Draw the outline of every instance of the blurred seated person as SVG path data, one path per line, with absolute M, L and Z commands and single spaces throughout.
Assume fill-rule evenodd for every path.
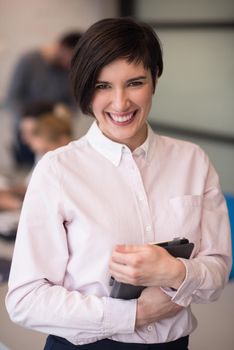
M 34 164 L 35 160 L 35 156 L 33 152 L 29 149 L 29 140 L 34 128 L 35 128 L 36 122 L 40 115 L 50 112 L 52 112 L 54 108 L 54 104 L 49 102 L 40 101 L 40 102 L 31 103 L 22 108 L 22 118 L 20 122 L 19 129 L 21 135 L 22 143 L 22 147 L 26 149 L 28 154 L 28 159 L 30 159 L 30 163 Z M 25 192 L 26 186 L 24 182 L 13 183 L 8 179 L 5 176 L 0 178 L 2 179 L 0 186 L 0 210 L 15 210 L 20 209 Z
M 55 43 L 27 53 L 20 58 L 16 65 L 10 82 L 7 101 L 13 115 L 14 119 L 15 136 L 14 155 L 15 160 L 18 165 L 31 164 L 33 163 L 32 157 L 26 145 L 22 143 L 19 130 L 19 126 L 23 111 L 23 106 L 33 102 L 44 101 L 51 103 L 63 103 L 72 108 L 75 106 L 70 86 L 69 77 L 69 68 L 73 50 L 81 36 L 80 32 L 72 32 L 64 35 L 58 39 Z
M 30 136 L 28 140 L 29 146 L 34 153 L 37 161 L 46 153 L 69 143 L 72 139 L 72 126 L 71 117 L 66 109 L 58 105 L 53 113 L 48 113 L 41 116 L 37 120 Z
M 19 124 L 19 128 L 20 138 L 22 142 L 22 147 L 26 149 L 27 149 L 28 159 L 30 160 L 30 164 L 33 165 L 35 161 L 35 157 L 34 152 L 30 149 L 29 145 L 31 136 L 35 127 L 37 120 L 43 114 L 52 112 L 55 106 L 55 104 L 48 102 L 43 101 L 40 101 L 32 103 L 26 105 L 22 110 L 22 117 Z
M 68 144 L 72 139 L 72 119 L 68 109 L 62 105 L 54 106 L 53 111 L 37 116 L 25 116 L 22 121 L 21 130 L 24 140 L 30 148 L 35 153 L 35 163 L 47 152 Z M 6 189 L 0 189 L 0 210 L 13 210 L 18 209 L 21 207 L 25 192 L 31 175 L 31 170 L 23 183 L 13 185 Z

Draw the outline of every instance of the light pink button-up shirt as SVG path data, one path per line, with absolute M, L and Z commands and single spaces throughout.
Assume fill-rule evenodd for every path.
M 225 203 L 220 189 L 218 177 L 204 152 L 196 145 L 171 138 L 155 135 L 149 127 L 147 141 L 132 153 L 126 146 L 116 143 L 105 137 L 95 123 L 83 138 L 55 151 L 48 153 L 38 164 L 33 174 L 24 202 L 16 242 L 9 282 L 9 290 L 6 300 L 7 308 L 12 319 L 27 327 L 64 337 L 74 344 L 90 343 L 105 338 L 126 342 L 148 343 L 167 342 L 189 334 L 197 325 L 190 309 L 190 303 L 205 303 L 217 298 L 226 283 L 231 264 L 231 249 L 228 217 Z M 117 244 L 142 244 L 148 242 L 169 240 L 179 236 L 186 237 L 196 244 L 192 260 L 182 260 L 186 267 L 186 278 L 177 292 L 170 292 L 174 302 L 186 307 L 176 315 L 141 329 L 135 329 L 136 300 L 127 301 L 109 298 L 110 293 L 108 264 L 111 256 L 113 247 Z

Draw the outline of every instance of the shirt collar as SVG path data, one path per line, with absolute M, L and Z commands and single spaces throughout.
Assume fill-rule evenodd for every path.
M 155 134 L 148 123 L 147 124 L 147 137 L 144 143 L 134 150 L 133 153 L 134 155 L 138 155 L 143 154 L 144 157 L 147 162 L 151 162 L 150 161 L 153 155 L 154 151 L 153 143 L 155 142 Z
M 106 158 L 112 162 L 116 166 L 118 166 L 121 160 L 122 155 L 123 151 L 129 149 L 124 144 L 118 143 L 113 141 L 104 135 L 99 128 L 95 120 L 91 126 L 86 135 L 87 140 L 92 147 Z M 147 138 L 143 144 L 133 151 L 136 155 L 139 152 L 144 152 L 144 156 L 147 161 L 150 161 L 151 156 L 151 152 L 150 152 L 154 137 L 153 136 L 154 134 L 150 126 L 148 124 L 148 133 Z
M 120 162 L 122 154 L 122 149 L 124 145 L 113 141 L 106 137 L 101 131 L 98 126 L 96 120 L 91 126 L 86 135 L 86 137 L 88 141 L 92 147 L 106 158 L 111 161 L 114 165 L 118 166 Z

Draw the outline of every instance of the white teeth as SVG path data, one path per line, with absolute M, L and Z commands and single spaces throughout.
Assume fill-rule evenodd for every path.
M 117 122 L 124 122 L 128 121 L 133 117 L 133 113 L 130 113 L 126 115 L 122 116 L 117 115 L 110 113 L 109 113 L 112 119 Z

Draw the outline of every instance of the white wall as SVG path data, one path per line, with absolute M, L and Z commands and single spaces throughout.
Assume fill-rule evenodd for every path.
M 234 91 L 233 87 L 234 65 L 234 56 L 233 31 L 225 30 L 226 31 L 208 30 L 203 32 L 200 30 L 187 31 L 173 30 L 175 31 L 156 30 L 162 42 L 163 48 L 164 63 L 165 65 L 163 74 L 159 81 L 155 102 L 153 108 L 152 117 L 168 123 L 173 123 L 179 125 L 184 125 L 200 129 L 201 125 L 204 130 L 228 133 L 234 132 L 234 120 L 233 116 L 234 104 Z
M 197 30 L 159 29 L 155 28 L 162 43 L 164 62 L 164 71 L 162 76 L 159 80 L 150 117 L 155 123 L 159 122 L 177 126 L 224 134 L 234 135 L 234 57 L 233 30 L 215 29 Z M 173 0 L 137 0 L 137 12 L 139 18 L 156 22 L 170 21 L 177 22 L 183 21 L 230 21 L 234 16 L 234 4 L 232 0 Z M 190 139 L 202 146 L 208 154 L 215 166 L 220 176 L 222 188 L 226 192 L 234 192 L 234 147 L 229 145 L 202 141 L 198 139 Z
M 184 19 L 189 20 L 193 20 L 222 19 L 226 19 L 228 18 L 233 19 L 233 0 L 168 0 L 137 0 L 137 11 L 143 19 L 148 20 L 152 19 L 163 20 L 180 20 Z

